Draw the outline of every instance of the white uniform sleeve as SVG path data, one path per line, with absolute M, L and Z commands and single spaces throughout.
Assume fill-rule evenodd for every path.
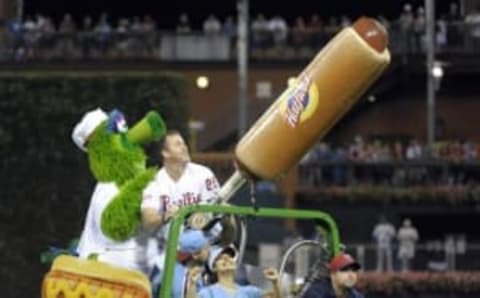
M 161 201 L 160 203 L 159 193 L 155 184 L 155 181 L 152 181 L 144 190 L 142 196 L 141 210 L 148 208 L 154 209 L 158 211 L 162 210 Z
M 216 198 L 217 200 L 219 189 L 220 187 L 217 179 L 213 172 L 208 168 L 205 168 L 204 176 L 203 174 L 201 177 L 201 181 L 200 192 L 203 204 L 204 203 L 212 203 Z

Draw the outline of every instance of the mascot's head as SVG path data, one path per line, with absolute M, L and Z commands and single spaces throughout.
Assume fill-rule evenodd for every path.
M 128 127 L 123 113 L 118 110 L 113 110 L 107 114 L 102 109 L 98 108 L 94 110 L 87 112 L 79 123 L 75 127 L 72 136 L 73 140 L 78 147 L 87 152 L 89 160 L 89 166 L 95 178 L 100 182 L 114 182 L 119 186 L 139 173 L 146 169 L 146 157 L 141 145 L 157 140 L 163 136 L 166 130 L 166 126 L 159 114 L 153 111 L 148 112 L 147 115 L 130 129 Z

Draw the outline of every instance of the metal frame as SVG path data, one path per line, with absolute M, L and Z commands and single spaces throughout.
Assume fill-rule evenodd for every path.
M 176 216 L 172 220 L 169 232 L 169 237 L 166 252 L 164 272 L 159 297 L 170 297 L 172 285 L 174 269 L 176 260 L 176 253 L 180 229 L 184 222 L 186 217 L 193 213 L 199 212 L 202 213 L 216 213 L 234 215 L 240 215 L 258 217 L 279 218 L 311 219 L 316 221 L 317 228 L 325 234 L 326 239 L 329 248 L 332 255 L 337 255 L 340 251 L 340 247 L 339 232 L 336 224 L 332 217 L 328 214 L 320 211 L 306 210 L 275 208 L 258 208 L 241 206 L 225 205 L 196 205 L 181 208 Z

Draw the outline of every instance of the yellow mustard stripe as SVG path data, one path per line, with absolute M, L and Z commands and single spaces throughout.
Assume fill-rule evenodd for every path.
M 55 259 L 53 265 L 52 263 L 51 271 L 61 271 L 71 273 L 77 275 L 91 278 L 105 281 L 109 281 L 139 288 L 147 292 L 150 292 L 150 284 L 146 276 L 140 272 L 126 269 L 118 267 L 105 263 L 93 260 L 88 260 L 80 259 L 72 256 L 62 255 Z
M 67 298 L 124 298 L 149 297 L 148 293 L 137 291 L 131 288 L 127 289 L 125 287 L 112 285 L 107 283 L 102 283 L 94 281 L 84 280 L 77 281 L 66 276 L 64 277 L 58 277 L 54 275 L 50 276 L 47 276 L 44 282 L 44 287 L 43 291 L 44 295 L 43 298 L 56 298 L 60 297 Z

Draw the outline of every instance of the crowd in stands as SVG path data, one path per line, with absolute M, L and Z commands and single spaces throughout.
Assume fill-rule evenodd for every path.
M 403 142 L 399 141 L 387 142 L 376 139 L 366 141 L 360 136 L 356 136 L 353 142 L 343 145 L 333 146 L 324 142 L 318 143 L 311 151 L 306 154 L 301 163 L 302 167 L 302 178 L 312 185 L 328 184 L 335 185 L 343 185 L 355 183 L 384 184 L 397 186 L 406 185 L 425 185 L 430 184 L 441 185 L 454 185 L 478 182 L 478 174 L 475 166 L 480 156 L 480 144 L 468 140 L 436 141 L 432 154 L 425 144 L 416 139 Z
M 24 21 L 13 20 L 7 23 L 8 40 L 8 48 L 13 49 L 11 54 L 15 60 L 34 59 L 70 58 L 95 57 L 104 57 L 114 44 L 118 55 L 128 52 L 135 52 L 137 56 L 149 55 L 155 44 L 153 38 L 157 29 L 154 19 L 147 15 L 142 18 L 136 17 L 131 19 L 125 18 L 119 19 L 116 26 L 112 25 L 108 18 L 108 14 L 103 13 L 96 22 L 89 16 L 84 17 L 81 25 L 76 24 L 71 15 L 67 13 L 56 27 L 51 17 L 38 14 L 34 17 L 26 16 Z
M 208 15 L 203 22 L 201 28 L 194 27 L 190 21 L 189 15 L 185 13 L 180 15 L 174 31 L 158 27 L 152 16 L 120 18 L 114 22 L 104 12 L 96 21 L 89 16 L 85 16 L 80 24 L 76 23 L 70 14 L 66 13 L 61 21 L 56 25 L 50 17 L 39 14 L 32 17 L 27 15 L 21 20 L 12 20 L 6 23 L 7 42 L 3 51 L 3 59 L 14 58 L 20 60 L 40 58 L 44 59 L 59 58 L 108 58 L 137 57 L 158 58 L 158 49 L 162 42 L 162 34 L 192 35 L 208 37 L 215 36 L 222 36 L 232 41 L 232 51 L 237 31 L 237 25 L 234 16 L 219 17 L 213 14 Z M 250 26 L 251 53 L 253 57 L 310 57 L 341 29 L 351 24 L 352 20 L 347 16 L 332 16 L 326 19 L 315 13 L 309 16 L 298 16 L 289 20 L 279 15 L 268 16 L 259 13 L 252 16 Z M 437 16 L 436 29 L 436 44 L 440 51 L 445 48 L 470 51 L 480 46 L 480 13 L 477 9 L 463 16 L 456 3 L 452 2 L 449 13 Z M 392 51 L 417 52 L 425 49 L 425 9 L 421 6 L 415 7 L 406 3 L 397 19 L 387 19 L 381 15 L 377 17 L 389 31 Z
M 391 142 L 383 142 L 377 138 L 367 142 L 360 136 L 356 136 L 353 142 L 342 146 L 335 146 L 333 147 L 326 143 L 322 142 L 316 145 L 313 150 L 308 153 L 304 159 L 304 162 L 309 162 L 339 160 L 345 160 L 357 162 L 368 162 L 372 163 L 379 162 L 404 161 L 417 161 L 430 157 L 427 146 L 414 138 L 406 142 L 397 141 Z M 455 162 L 474 162 L 480 154 L 480 145 L 467 140 L 454 140 L 450 141 L 437 141 L 434 148 L 433 157 L 435 160 L 439 160 Z

